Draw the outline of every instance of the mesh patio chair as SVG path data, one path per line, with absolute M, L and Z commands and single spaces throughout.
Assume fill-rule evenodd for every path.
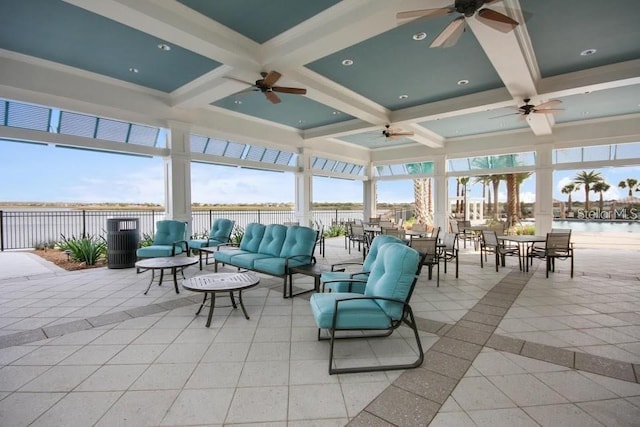
M 439 260 L 442 260 L 444 263 L 444 273 L 447 274 L 447 263 L 455 260 L 455 277 L 458 278 L 459 276 L 459 259 L 458 255 L 459 251 L 458 246 L 458 235 L 455 233 L 444 233 L 442 237 L 442 243 L 444 246 L 439 247 Z
M 546 259 L 546 276 L 548 279 L 550 271 L 555 272 L 555 260 L 558 259 L 563 260 L 570 259 L 570 277 L 573 278 L 574 272 L 574 255 L 573 246 L 571 242 L 571 230 L 553 231 L 547 234 L 544 248 L 532 246 L 529 251 L 528 256 L 532 261 L 535 258 Z
M 433 268 L 436 267 L 436 277 L 437 287 L 439 287 L 439 277 L 440 269 L 439 265 L 438 242 L 437 238 L 415 238 L 411 240 L 411 247 L 418 251 L 423 256 L 422 260 L 422 264 L 428 266 L 428 279 L 431 280 L 433 275 Z
M 480 254 L 481 268 L 483 268 L 483 264 L 487 259 L 487 254 L 493 254 L 495 257 L 496 267 L 496 272 L 499 271 L 499 265 L 505 266 L 505 260 L 506 256 L 517 256 L 518 258 L 520 270 L 522 267 L 519 246 L 505 246 L 504 243 L 499 241 L 495 232 L 490 230 L 484 230 L 481 232 L 480 249 Z

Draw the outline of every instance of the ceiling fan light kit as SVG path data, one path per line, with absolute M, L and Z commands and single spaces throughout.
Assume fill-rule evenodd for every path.
M 508 16 L 489 8 L 482 8 L 483 6 L 501 0 L 455 0 L 454 4 L 450 6 L 442 8 L 417 10 L 397 13 L 396 18 L 400 20 L 437 17 L 455 13 L 463 14 L 451 22 L 434 40 L 429 47 L 433 48 L 440 47 L 445 48 L 450 47 L 455 45 L 465 30 L 467 18 L 477 17 L 479 21 L 501 32 L 506 33 L 512 31 L 519 23 Z

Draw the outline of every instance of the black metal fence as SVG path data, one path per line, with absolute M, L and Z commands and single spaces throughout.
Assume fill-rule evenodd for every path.
M 69 238 L 74 237 L 106 236 L 106 221 L 112 218 L 138 218 L 141 236 L 146 234 L 153 235 L 156 221 L 165 219 L 165 213 L 152 210 L 59 210 L 27 211 L 0 210 L 0 250 L 27 249 L 60 241 L 62 236 Z M 234 220 L 237 225 L 244 228 L 248 224 L 254 222 L 265 224 L 282 223 L 296 220 L 294 211 L 288 210 L 199 210 L 192 212 L 192 222 L 191 227 L 193 233 L 204 233 L 208 231 L 213 221 L 218 218 L 226 218 Z M 313 221 L 327 227 L 334 223 L 338 223 L 356 219 L 363 219 L 363 210 L 315 210 L 313 214 Z

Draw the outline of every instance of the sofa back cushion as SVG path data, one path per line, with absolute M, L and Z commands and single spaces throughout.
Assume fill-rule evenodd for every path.
M 225 243 L 229 241 L 231 234 L 235 221 L 223 218 L 220 218 L 215 220 L 213 224 L 209 233 L 209 237 L 210 239 Z
M 280 224 L 268 224 L 266 227 L 257 252 L 261 254 L 270 255 L 275 257 L 279 257 L 287 232 L 287 227 Z
M 240 244 L 240 249 L 250 252 L 257 252 L 263 237 L 265 230 L 266 226 L 262 224 L 256 223 L 251 223 L 246 226 L 244 234 Z
M 390 243 L 382 246 L 379 251 L 368 278 L 365 290 L 365 295 L 386 297 L 408 302 L 412 293 L 417 272 L 421 257 L 417 251 L 401 243 Z M 402 317 L 403 305 L 401 304 L 378 300 L 377 302 L 390 318 L 398 320 Z
M 316 241 L 317 231 L 311 228 L 303 226 L 287 226 L 286 238 L 279 254 L 279 256 L 283 258 L 298 255 L 307 255 L 311 258 Z
M 156 232 L 155 232 L 153 245 L 171 245 L 175 242 L 185 240 L 186 228 L 186 223 L 181 221 L 171 220 L 161 220 L 156 222 Z

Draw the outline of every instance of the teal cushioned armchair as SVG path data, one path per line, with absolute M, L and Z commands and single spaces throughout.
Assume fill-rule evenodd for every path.
M 401 243 L 388 243 L 380 247 L 378 255 L 367 278 L 364 294 L 349 292 L 316 293 L 311 296 L 310 302 L 312 313 L 318 329 L 318 340 L 330 340 L 329 374 L 377 371 L 416 368 L 423 363 L 423 352 L 414 316 L 409 303 L 424 258 L 417 251 Z M 348 339 L 386 337 L 403 324 L 409 326 L 413 331 L 417 346 L 417 359 L 411 363 L 366 366 L 343 368 L 334 368 L 333 363 L 335 341 L 339 339 Z M 360 335 L 336 336 L 336 331 L 365 331 Z M 321 332 L 323 328 L 329 331 L 329 337 L 322 337 Z
M 182 253 L 188 254 L 186 237 L 187 225 L 185 222 L 173 220 L 162 220 L 156 222 L 156 231 L 154 235 L 154 240 L 151 246 L 144 247 L 137 249 L 136 254 L 138 258 L 145 258 L 168 257 L 178 255 Z
M 218 218 L 213 223 L 206 237 L 201 239 L 189 239 L 188 244 L 189 252 L 194 251 L 200 252 L 199 257 L 200 270 L 202 270 L 202 259 L 203 253 L 198 249 L 205 247 L 218 247 L 229 243 L 231 238 L 232 231 L 235 224 L 235 221 L 223 218 Z M 205 263 L 208 264 L 209 252 L 206 252 Z

